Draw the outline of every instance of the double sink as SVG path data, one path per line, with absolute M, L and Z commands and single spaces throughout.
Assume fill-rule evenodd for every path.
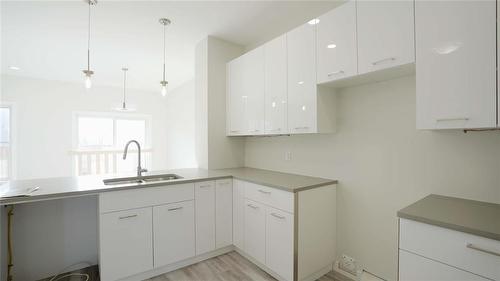
M 180 176 L 175 174 L 163 174 L 161 175 L 155 175 L 135 177 L 128 177 L 108 179 L 104 179 L 103 182 L 106 185 L 121 185 L 142 184 L 149 183 L 164 182 L 181 179 L 184 178 Z

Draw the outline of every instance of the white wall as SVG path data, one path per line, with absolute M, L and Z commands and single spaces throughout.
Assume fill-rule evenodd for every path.
M 162 129 L 166 131 L 167 135 L 166 150 L 166 169 L 177 168 L 188 168 L 197 167 L 195 151 L 195 103 L 194 80 L 191 80 L 172 91 L 168 93 L 166 104 L 166 127 Z
M 226 63 L 242 54 L 243 50 L 241 46 L 231 43 L 209 36 L 197 44 L 195 54 L 195 90 L 196 104 L 195 108 L 196 120 L 196 156 L 200 167 L 203 168 L 215 169 L 237 167 L 243 166 L 244 162 L 244 139 L 240 138 L 230 138 L 226 137 L 225 125 L 226 119 Z
M 245 166 L 338 179 L 338 254 L 344 253 L 356 258 L 367 270 L 388 280 L 397 280 L 397 222 L 396 211 L 431 193 L 500 203 L 500 132 L 473 132 L 465 134 L 461 131 L 419 131 L 415 129 L 415 77 L 411 76 L 388 81 L 343 89 L 338 92 L 338 130 L 337 134 L 262 138 L 246 138 Z M 291 161 L 285 161 L 285 151 L 292 152 Z
M 72 112 L 79 111 L 113 112 L 113 108 L 121 103 L 123 89 L 118 88 L 104 87 L 94 87 L 87 92 L 82 84 L 32 79 L 2 75 L 2 102 L 14 103 L 15 109 L 15 118 L 16 152 L 16 178 L 21 179 L 66 176 L 72 176 L 72 160 L 69 152 L 72 148 Z M 141 92 L 129 89 L 127 98 L 129 103 L 135 105 L 137 114 L 147 114 L 152 116 L 152 130 L 153 162 L 151 167 L 146 168 L 158 170 L 166 168 L 167 163 L 166 158 L 167 126 L 167 111 L 166 100 L 159 93 Z

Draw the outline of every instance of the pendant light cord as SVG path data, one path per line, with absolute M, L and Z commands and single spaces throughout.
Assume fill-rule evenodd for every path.
M 166 55 L 166 26 L 164 23 L 163 32 L 163 81 L 165 81 L 165 71 Z
M 87 70 L 90 71 L 90 42 L 91 24 L 91 12 L 92 0 L 89 0 L 88 18 L 88 43 L 87 58 L 88 66 Z
M 123 69 L 124 73 L 124 83 L 123 98 L 123 107 L 125 110 L 126 106 L 126 76 L 127 70 Z

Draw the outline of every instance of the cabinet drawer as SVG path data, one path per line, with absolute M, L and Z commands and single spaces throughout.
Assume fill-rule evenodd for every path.
M 99 195 L 99 207 L 100 213 L 104 213 L 129 209 L 140 208 L 142 207 L 159 205 L 190 200 L 194 199 L 194 183 L 189 183 L 187 184 L 172 185 L 157 187 L 141 188 L 129 190 L 103 193 Z
M 145 208 L 111 213 L 100 215 L 100 270 L 101 280 L 117 280 L 121 278 L 147 271 L 153 269 L 152 212 L 152 208 Z
M 481 276 L 496 280 L 500 280 L 500 241 L 485 238 L 444 228 L 404 219 L 400 219 L 400 248 L 416 254 L 462 269 Z
M 273 188 L 251 183 L 247 182 L 245 184 L 245 197 L 252 200 L 283 210 L 292 213 L 294 212 L 294 195 L 293 193 L 280 190 Z
M 401 250 L 399 252 L 399 281 L 416 281 L 429 280 L 452 281 L 487 281 L 488 279 L 479 276 L 429 259 Z

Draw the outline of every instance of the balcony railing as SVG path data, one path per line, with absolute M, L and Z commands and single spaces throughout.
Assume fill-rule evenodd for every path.
M 73 164 L 75 176 L 89 175 L 110 174 L 114 174 L 124 172 L 135 171 L 137 164 L 137 150 L 129 150 L 129 154 L 126 161 L 122 160 L 123 150 L 74 150 L 70 152 L 73 156 Z M 142 166 L 151 168 L 152 149 L 142 149 Z

